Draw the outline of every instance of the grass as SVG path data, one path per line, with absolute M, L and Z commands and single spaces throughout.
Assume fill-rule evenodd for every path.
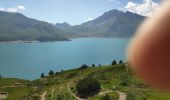
M 99 96 L 99 95 L 91 97 L 88 98 L 88 100 L 118 100 L 119 98 L 119 94 L 116 92 L 113 92 L 109 93 L 102 95 Z M 109 98 L 110 98 L 111 99 L 109 99 Z
M 5 86 L 12 86 L 16 83 L 20 83 L 24 85 L 25 83 L 26 85 L 27 81 L 19 79 L 13 78 L 0 78 L 0 87 Z
M 8 98 L 5 100 L 23 100 L 25 96 L 29 95 L 29 93 L 30 93 L 32 89 L 29 87 L 4 87 L 6 88 L 2 88 L 1 87 L 0 92 L 4 92 L 8 93 Z
M 145 91 L 144 93 L 147 98 L 147 100 L 170 100 L 170 93 L 167 93 L 155 91 Z
M 59 72 L 55 75 L 47 76 L 46 78 L 40 79 L 35 80 L 30 82 L 28 81 L 17 79 L 8 78 L 4 78 L 0 79 L 0 92 L 8 92 L 9 94 L 9 98 L 8 96 L 7 100 L 27 100 L 27 99 L 24 98 L 33 98 L 28 100 L 39 100 L 39 96 L 45 91 L 47 91 L 46 99 L 49 100 L 54 100 L 58 99 L 65 100 L 76 100 L 72 94 L 68 89 L 68 83 L 70 83 L 70 87 L 72 91 L 72 92 L 76 94 L 76 88 L 75 90 L 76 83 L 78 80 L 83 78 L 84 77 L 91 77 L 96 79 L 100 81 L 102 87 L 101 91 L 108 91 L 112 90 L 113 92 L 114 93 L 108 93 L 109 96 L 113 96 L 115 100 L 117 100 L 118 96 L 117 92 L 113 91 L 121 91 L 126 93 L 127 95 L 127 100 L 170 100 L 170 93 L 165 93 L 157 91 L 144 84 L 144 82 L 136 77 L 133 72 L 129 69 L 128 72 L 124 64 L 120 64 L 122 65 L 107 66 L 95 67 L 90 67 L 85 69 L 79 70 L 81 69 L 75 69 L 67 70 L 63 72 Z M 99 95 L 95 95 L 88 98 L 90 100 L 99 100 L 105 95 L 99 96 Z M 22 84 L 16 87 L 11 87 L 9 86 L 14 86 L 14 83 L 20 83 Z M 115 86 L 115 88 L 112 87 Z

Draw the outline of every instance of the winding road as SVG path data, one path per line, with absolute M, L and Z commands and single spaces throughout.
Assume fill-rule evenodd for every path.
M 41 99 L 39 100 L 46 100 L 45 95 L 46 97 L 47 91 L 46 91 L 41 95 L 40 96 Z
M 123 92 L 117 91 L 115 91 L 119 93 L 119 99 L 117 100 L 126 100 L 127 95 Z

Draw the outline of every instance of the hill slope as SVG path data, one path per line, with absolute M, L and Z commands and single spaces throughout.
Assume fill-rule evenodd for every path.
M 16 41 L 20 40 L 27 41 L 31 41 L 35 40 L 40 41 L 54 41 L 69 40 L 65 37 L 61 34 L 65 32 L 61 30 L 56 28 L 52 25 L 46 22 L 40 21 L 33 19 L 27 17 L 19 13 L 12 13 L 4 12 L 0 11 L 0 41 Z
M 139 25 L 145 18 L 144 16 L 139 15 L 126 11 L 128 12 L 124 12 L 116 10 L 112 10 L 105 13 L 101 16 L 91 21 L 86 22 L 80 25 L 72 26 L 65 23 L 61 24 L 56 24 L 56 27 L 66 31 L 69 32 L 75 33 L 79 35 L 79 37 L 83 36 L 88 37 L 131 37 L 134 33 Z M 70 36 L 72 35 L 71 33 Z
M 46 100 L 76 100 L 76 98 L 79 98 L 76 93 L 76 89 L 75 88 L 77 81 L 83 78 L 84 77 L 89 77 L 94 78 L 100 81 L 102 89 L 101 90 L 97 95 L 94 95 L 87 98 L 89 100 L 103 100 L 104 95 L 107 94 L 113 98 L 116 98 L 113 100 L 118 100 L 119 96 L 123 93 L 126 95 L 126 99 L 129 100 L 169 100 L 170 98 L 170 97 L 169 93 L 163 93 L 149 87 L 141 80 L 136 77 L 131 70 L 127 68 L 124 64 L 120 64 L 120 65 L 109 66 L 91 67 L 80 69 L 80 68 L 58 72 L 57 72 L 53 75 L 48 76 L 41 79 L 39 79 L 32 81 L 27 81 L 15 79 L 8 79 L 0 78 L 0 93 L 9 93 L 7 99 L 8 100 L 40 100 L 40 98 L 46 98 Z M 16 85 L 14 84 L 19 83 Z M 115 92 L 118 91 L 120 92 Z

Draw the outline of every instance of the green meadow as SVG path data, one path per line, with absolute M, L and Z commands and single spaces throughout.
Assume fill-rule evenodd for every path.
M 1 78 L 0 81 L 0 92 L 3 93 L 8 93 L 8 97 L 4 100 L 45 100 L 58 100 L 74 100 L 81 99 L 78 95 L 78 93 L 76 89 L 77 82 L 82 79 L 87 77 L 95 79 L 99 81 L 101 85 L 101 88 L 99 92 L 84 99 L 91 100 L 119 100 L 119 98 L 123 98 L 123 95 L 125 100 L 170 100 L 170 93 L 164 93 L 152 88 L 146 84 L 140 79 L 135 76 L 133 71 L 125 64 L 114 64 L 116 65 L 100 66 L 81 66 L 80 68 L 63 71 L 59 72 L 55 72 L 53 71 L 49 72 L 49 75 L 44 75 L 39 79 L 31 81 L 18 79 L 8 78 Z

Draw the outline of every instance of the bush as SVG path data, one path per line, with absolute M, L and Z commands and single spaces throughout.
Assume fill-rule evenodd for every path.
M 55 75 L 59 75 L 60 73 L 61 72 L 56 72 Z
M 61 73 L 64 72 L 64 71 L 65 70 L 61 69 Z
M 127 100 L 146 100 L 147 99 L 144 93 L 140 92 L 142 91 L 130 90 L 132 91 L 128 91 L 127 96 Z
M 108 93 L 103 96 L 100 97 L 100 100 L 118 100 L 119 98 L 119 97 L 118 93 L 114 92 L 112 93 Z
M 117 61 L 115 60 L 113 60 L 112 63 L 112 65 L 117 65 Z
M 121 60 L 120 59 L 119 64 L 123 64 L 123 61 Z
M 100 90 L 101 88 L 100 82 L 98 80 L 91 78 L 86 78 L 79 80 L 76 86 L 76 89 L 79 96 L 83 98 L 89 97 L 89 96 L 97 94 Z
M 41 78 L 44 78 L 45 76 L 43 72 L 41 75 Z
M 95 64 L 92 64 L 92 67 L 95 67 Z
M 49 76 L 56 74 L 54 72 L 54 71 L 50 70 L 49 74 L 48 72 Z
M 82 66 L 78 69 L 80 70 L 88 68 L 90 66 L 88 66 L 84 64 L 85 65 L 80 65 Z

